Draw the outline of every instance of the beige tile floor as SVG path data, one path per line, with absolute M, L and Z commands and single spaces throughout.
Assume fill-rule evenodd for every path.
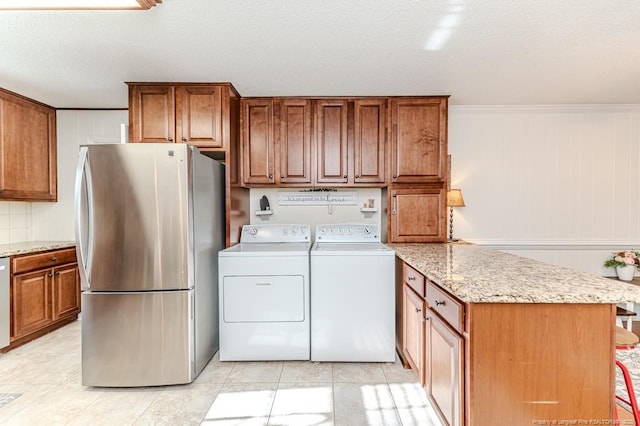
M 20 397 L 0 408 L 0 424 L 15 425 L 304 425 L 312 426 L 329 425 L 347 426 L 370 425 L 441 425 L 411 371 L 404 370 L 399 363 L 378 364 L 374 363 L 252 362 L 220 362 L 216 355 L 194 383 L 188 385 L 147 388 L 92 388 L 81 385 L 80 346 L 80 322 L 78 321 L 39 339 L 0 356 L 0 393 L 22 393 Z

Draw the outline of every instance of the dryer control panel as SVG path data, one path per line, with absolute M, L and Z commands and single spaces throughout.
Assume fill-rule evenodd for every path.
M 262 225 L 243 225 L 240 241 L 242 243 L 277 243 L 300 242 L 309 242 L 311 237 L 310 225 L 290 224 L 266 224 Z
M 380 242 L 381 240 L 378 224 L 323 224 L 316 227 L 315 241 L 330 242 Z

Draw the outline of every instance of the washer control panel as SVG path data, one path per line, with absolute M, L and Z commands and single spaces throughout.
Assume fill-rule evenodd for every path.
M 309 242 L 311 237 L 310 225 L 290 224 L 266 224 L 262 225 L 243 225 L 240 241 L 242 243 L 268 243 L 291 242 Z
M 377 224 L 323 224 L 316 227 L 315 241 L 330 242 L 381 242 L 379 227 Z

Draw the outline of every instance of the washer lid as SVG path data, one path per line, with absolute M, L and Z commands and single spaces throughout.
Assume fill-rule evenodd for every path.
M 317 242 L 313 245 L 311 253 L 314 255 L 320 255 L 324 254 L 331 255 L 335 255 L 338 253 L 346 255 L 393 255 L 396 253 L 383 243 L 373 242 L 366 243 L 348 242 L 339 243 L 333 242 Z
M 308 255 L 311 247 L 311 243 L 306 243 L 302 242 L 296 243 L 284 243 L 240 243 L 219 252 L 219 256 L 263 256 L 304 255 Z

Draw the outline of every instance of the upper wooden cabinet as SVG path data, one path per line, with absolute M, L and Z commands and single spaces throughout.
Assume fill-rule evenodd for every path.
M 37 102 L 7 91 L 0 88 L 0 165 L 0 200 L 57 201 L 56 117 L 54 108 Z
M 316 178 L 316 184 L 346 184 L 348 180 L 348 168 L 347 164 L 348 156 L 347 124 L 348 110 L 347 100 L 317 100 L 315 104 L 315 118 L 316 162 L 317 171 Z
M 425 185 L 405 187 L 400 188 L 394 187 L 389 190 L 388 194 L 391 213 L 388 218 L 388 241 L 393 243 L 442 242 L 446 241 L 446 192 L 443 188 Z
M 309 99 L 283 99 L 276 101 L 277 119 L 274 124 L 276 139 L 279 149 L 278 165 L 279 173 L 279 182 L 283 184 L 310 184 L 312 180 L 311 170 L 312 124 L 312 105 Z
M 242 100 L 242 141 L 244 165 L 243 182 L 246 186 L 275 184 L 283 186 L 386 186 L 386 98 L 350 99 L 346 98 L 326 99 L 286 98 L 250 98 Z
M 229 144 L 230 98 L 238 96 L 232 86 L 227 83 L 129 83 L 129 142 L 175 142 L 190 143 L 200 148 L 223 149 Z
M 268 184 L 275 183 L 274 172 L 275 166 L 274 150 L 275 152 L 273 114 L 274 102 L 270 99 L 258 99 L 246 100 L 242 99 L 241 104 L 241 151 L 243 179 L 243 184 Z
M 354 162 L 353 181 L 357 184 L 384 184 L 386 180 L 385 168 L 386 164 L 386 99 L 354 100 L 354 131 L 353 154 Z
M 390 100 L 391 118 L 391 183 L 405 183 L 444 182 L 446 178 L 445 170 L 447 151 L 447 97 L 427 97 L 425 98 L 396 98 Z
M 242 99 L 242 133 L 243 183 L 248 186 L 270 184 L 297 185 L 310 185 L 312 181 L 311 170 L 311 122 L 311 101 L 303 99 Z

